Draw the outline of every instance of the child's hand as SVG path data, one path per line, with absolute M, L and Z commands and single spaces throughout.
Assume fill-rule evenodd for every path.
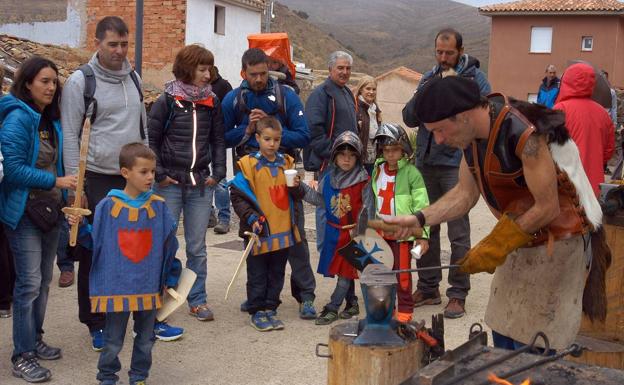
M 82 220 L 82 216 L 80 215 L 66 214 L 65 217 L 68 222 L 70 226 L 73 226 L 80 223 Z
M 261 233 L 263 228 L 262 224 L 258 221 L 255 221 L 252 225 L 252 231 L 257 234 Z
M 429 247 L 429 243 L 427 239 L 417 239 L 415 242 L 416 244 L 421 246 L 421 256 L 425 254 L 428 251 Z
M 294 187 L 299 187 L 301 182 L 301 180 L 300 176 L 296 175 L 294 179 L 293 184 Z

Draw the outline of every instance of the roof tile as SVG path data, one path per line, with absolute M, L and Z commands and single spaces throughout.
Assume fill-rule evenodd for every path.
M 489 14 L 504 13 L 588 13 L 618 13 L 624 11 L 624 3 L 616 0 L 521 0 L 508 3 L 490 5 L 479 8 L 479 12 L 485 15 Z

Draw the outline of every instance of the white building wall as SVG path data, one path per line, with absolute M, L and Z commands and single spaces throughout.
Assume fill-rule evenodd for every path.
M 67 10 L 67 19 L 63 21 L 23 23 L 6 24 L 0 25 L 0 34 L 7 34 L 31 40 L 36 42 L 59 45 L 65 45 L 76 48 L 84 46 L 85 25 L 82 25 L 82 20 L 85 16 L 83 10 L 79 8 L 84 8 L 84 4 L 80 5 L 81 1 L 68 1 Z
M 186 34 L 185 39 L 185 44 L 201 43 L 215 55 L 215 64 L 219 69 L 221 76 L 230 82 L 235 89 L 242 80 L 240 76 L 242 54 L 248 47 L 247 35 L 261 32 L 261 12 L 225 2 L 210 0 L 187 0 Z M 225 6 L 225 35 L 214 34 L 214 13 L 215 5 Z

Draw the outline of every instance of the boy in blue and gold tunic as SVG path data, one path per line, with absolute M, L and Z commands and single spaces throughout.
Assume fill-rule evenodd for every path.
M 106 325 L 104 331 L 105 346 L 99 360 L 97 378 L 101 384 L 116 384 L 119 378 L 116 373 L 122 368 L 117 355 L 122 347 L 129 317 L 133 312 L 135 337 L 130 372 L 130 384 L 140 384 L 147 378 L 151 364 L 151 352 L 154 341 L 154 326 L 157 309 L 161 307 L 163 290 L 176 285 L 181 271 L 181 263 L 175 257 L 178 245 L 176 237 L 176 225 L 162 198 L 152 193 L 151 188 L 154 178 L 156 159 L 153 151 L 139 142 L 123 146 L 120 155 L 121 174 L 126 180 L 125 190 L 113 190 L 97 205 L 93 227 L 93 259 L 90 274 L 90 295 L 92 312 L 106 312 Z

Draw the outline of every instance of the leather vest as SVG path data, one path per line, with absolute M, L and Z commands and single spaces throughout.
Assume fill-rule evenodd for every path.
M 488 97 L 492 109 L 491 116 L 492 123 L 488 139 L 476 140 L 464 150 L 465 160 L 479 187 L 481 193 L 493 214 L 498 218 L 504 213 L 511 213 L 517 216 L 522 214 L 534 205 L 533 197 L 527 186 L 524 176 L 521 158 L 525 145 L 531 134 L 536 133 L 536 127 L 511 105 L 505 96 L 500 94 L 493 94 Z M 549 240 L 564 239 L 590 231 L 592 227 L 580 203 L 576 189 L 565 172 L 556 167 L 560 215 L 549 224 L 534 234 L 534 240 L 526 246 L 530 247 L 544 243 Z

